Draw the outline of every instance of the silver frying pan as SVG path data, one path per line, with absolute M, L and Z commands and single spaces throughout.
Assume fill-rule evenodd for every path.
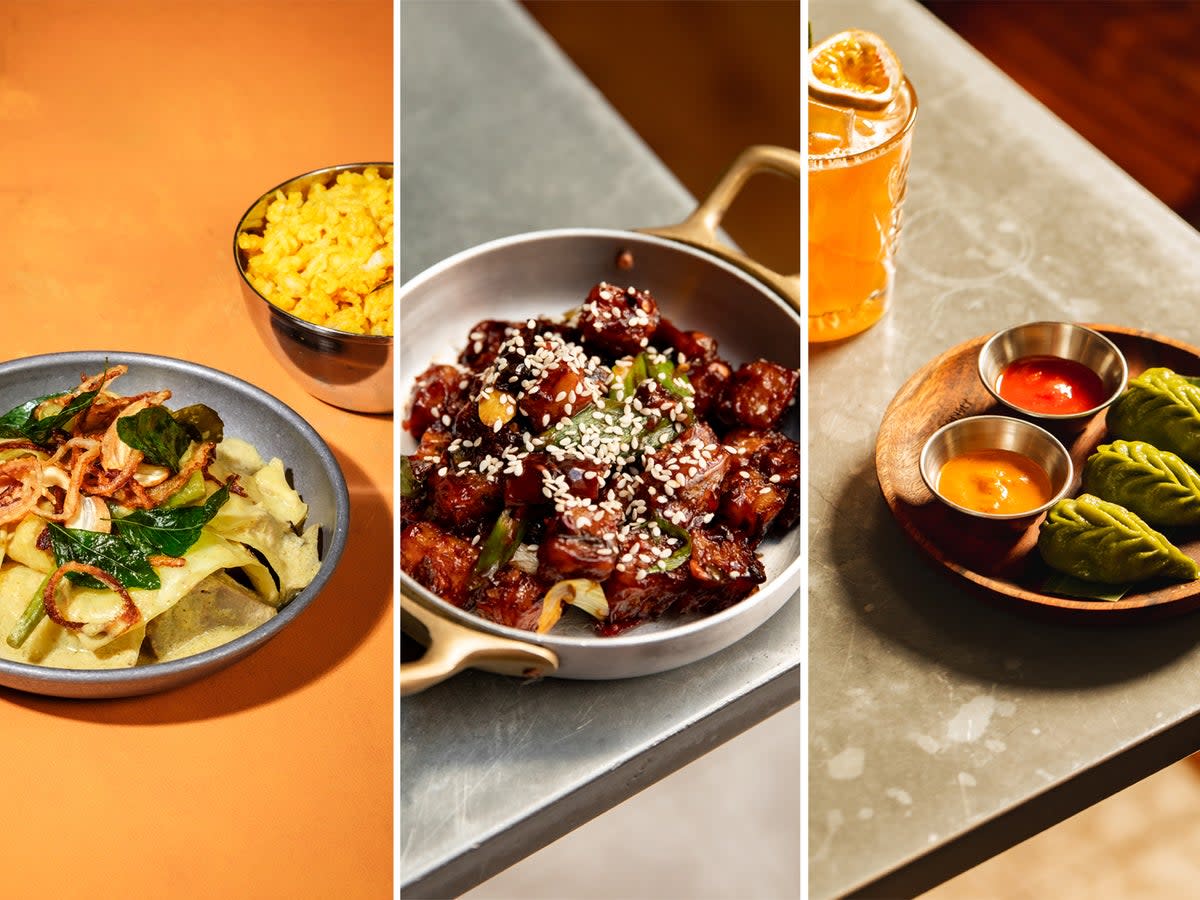
M 759 146 L 744 150 L 709 196 L 683 224 L 639 231 L 567 229 L 524 234 L 493 241 L 455 254 L 400 287 L 400 364 L 395 385 L 399 402 L 406 402 L 416 377 L 434 362 L 454 362 L 471 326 L 483 319 L 516 319 L 562 311 L 579 302 L 592 285 L 603 280 L 650 290 L 664 314 L 682 329 L 699 329 L 717 338 L 721 355 L 733 365 L 762 357 L 798 369 L 803 351 L 799 275 L 781 276 L 731 249 L 717 238 L 720 221 L 746 180 L 766 170 L 801 180 L 801 154 L 783 148 Z M 766 621 L 798 589 L 801 573 L 801 538 L 796 528 L 783 537 L 768 539 L 758 548 L 769 578 L 754 595 L 713 616 L 648 623 L 616 637 L 596 637 L 588 623 L 561 620 L 550 633 L 539 635 L 490 623 L 440 599 L 401 572 L 401 626 L 428 649 L 419 661 L 401 665 L 401 694 L 414 693 L 470 667 L 517 676 L 612 679 L 652 674 L 690 663 L 727 647 Z M 793 406 L 784 430 L 799 439 L 799 408 Z M 412 453 L 416 442 L 403 434 L 400 452 Z

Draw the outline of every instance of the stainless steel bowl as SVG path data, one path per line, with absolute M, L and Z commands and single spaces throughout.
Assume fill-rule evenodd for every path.
M 1074 323 L 1056 322 L 1032 322 L 1011 327 L 995 334 L 980 349 L 978 360 L 979 377 L 987 390 L 1001 403 L 1029 417 L 1051 421 L 1069 421 L 1089 418 L 1112 403 L 1127 386 L 1128 368 L 1124 356 L 1112 341 L 1092 329 Z M 1017 359 L 1036 355 L 1054 356 L 1081 363 L 1099 376 L 1106 390 L 1105 401 L 1086 411 L 1068 414 L 1047 414 L 1017 406 L 1000 396 L 997 385 L 1006 366 Z
M 342 555 L 349 529 L 349 501 L 346 483 L 335 457 L 315 430 L 290 408 L 258 388 L 222 372 L 173 358 L 111 350 L 62 353 L 24 358 L 0 364 L 0 412 L 27 400 L 76 383 L 83 372 L 99 372 L 107 365 L 123 363 L 130 367 L 119 383 L 122 392 L 133 393 L 170 388 L 174 404 L 206 403 L 221 415 L 227 434 L 253 442 L 264 458 L 279 457 L 292 475 L 294 484 L 308 505 L 308 523 L 320 525 L 321 566 L 314 580 L 266 623 L 229 643 L 186 658 L 127 669 L 94 671 L 59 669 L 0 659 L 0 685 L 39 694 L 76 698 L 122 697 L 153 693 L 187 683 L 228 666 L 258 648 L 297 618 L 324 587 Z
M 932 434 L 922 448 L 920 459 L 920 474 L 931 492 L 949 507 L 974 517 L 1000 521 L 1019 521 L 1036 517 L 1051 507 L 1069 491 L 1073 477 L 1073 465 L 1069 453 L 1060 441 L 1046 430 L 1028 421 L 1004 416 L 989 415 L 964 418 L 949 423 Z M 941 494 L 938 489 L 939 474 L 946 461 L 966 453 L 990 449 L 1009 450 L 1029 458 L 1043 468 L 1050 480 L 1052 497 L 1038 508 L 1018 513 L 1003 514 L 982 512 L 958 505 Z
M 589 287 L 602 279 L 646 288 L 654 294 L 664 312 L 681 328 L 697 328 L 719 339 L 722 355 L 734 365 L 761 357 L 799 368 L 803 354 L 800 317 L 784 300 L 734 266 L 694 248 L 652 235 L 600 229 L 564 229 L 513 236 L 466 250 L 434 266 L 402 286 L 400 388 L 406 399 L 417 376 L 433 362 L 453 362 L 471 326 L 482 318 L 517 319 L 565 310 L 581 301 Z M 745 600 L 711 616 L 649 622 L 616 637 L 597 637 L 589 622 L 565 621 L 544 636 L 488 622 L 437 598 L 406 573 L 401 573 L 401 592 L 476 634 L 549 650 L 557 657 L 556 677 L 579 679 L 623 678 L 659 672 L 700 659 L 739 640 L 774 614 L 797 591 L 803 567 L 803 546 L 799 528 L 768 540 L 758 549 L 770 580 Z M 781 429 L 799 439 L 799 406 L 788 411 Z M 471 644 L 458 657 L 481 667 L 482 652 Z M 400 433 L 400 453 L 411 453 L 416 447 L 411 435 Z M 616 260 L 624 253 L 632 254 L 634 268 L 622 271 Z M 511 649 L 492 649 L 492 657 L 513 656 Z
M 313 184 L 331 185 L 342 172 L 360 172 L 369 167 L 377 167 L 382 175 L 391 178 L 394 170 L 393 163 L 358 163 L 326 167 L 290 179 L 272 188 L 256 199 L 239 221 L 233 237 L 233 251 L 247 310 L 260 336 L 283 367 L 312 395 L 329 404 L 353 411 L 369 413 L 387 413 L 393 410 L 393 338 L 389 336 L 362 335 L 336 330 L 308 322 L 272 304 L 255 289 L 247 277 L 245 253 L 238 248 L 238 236 L 244 232 L 260 233 L 264 227 L 266 210 L 277 191 L 299 191 L 306 194 Z
M 709 195 L 682 224 L 636 232 L 580 228 L 529 233 L 500 239 L 463 251 L 423 272 L 402 287 L 400 389 L 407 395 L 417 377 L 432 362 L 454 361 L 471 325 L 485 318 L 510 320 L 563 311 L 579 303 L 591 286 L 602 280 L 648 288 L 677 327 L 697 328 L 719 340 L 722 356 L 733 364 L 764 358 L 799 369 L 803 354 L 800 276 L 776 273 L 723 243 L 716 229 L 749 176 L 767 170 L 800 182 L 803 169 L 800 153 L 782 148 L 756 145 L 742 152 Z M 400 665 L 401 695 L 426 688 L 469 666 L 512 675 L 589 679 L 625 678 L 655 673 L 690 663 L 728 647 L 764 623 L 796 593 L 802 579 L 804 559 L 801 529 L 764 541 L 758 551 L 769 578 L 759 591 L 713 616 L 654 621 L 613 637 L 597 637 L 591 624 L 562 622 L 549 634 L 534 634 L 489 622 L 440 599 L 405 572 L 400 573 L 401 626 L 428 646 L 422 660 Z M 793 405 L 779 428 L 800 440 L 800 409 Z M 410 435 L 400 432 L 401 453 L 412 452 L 415 443 Z

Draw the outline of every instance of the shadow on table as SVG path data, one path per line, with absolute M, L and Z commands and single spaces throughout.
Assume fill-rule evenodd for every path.
M 831 541 L 835 568 L 857 624 L 918 655 L 982 681 L 1061 688 L 1076 688 L 1124 682 L 1165 666 L 1200 644 L 1200 615 L 1177 616 L 1154 622 L 1115 620 L 1110 624 L 1083 624 L 1049 620 L 1018 608 L 1016 599 L 988 597 L 928 558 L 893 518 L 877 485 L 873 460 L 858 470 L 834 504 L 839 513 L 823 539 Z M 880 585 L 895 585 L 896 590 L 879 590 Z
M 387 504 L 362 470 L 334 448 L 350 489 L 350 536 L 339 564 L 324 588 L 303 613 L 259 649 L 231 666 L 193 683 L 163 693 L 124 699 L 92 701 L 45 697 L 7 689 L 0 690 L 0 696 L 10 702 L 64 718 L 127 725 L 154 725 L 216 718 L 270 702 L 299 689 L 335 668 L 365 640 L 392 603 L 392 517 Z M 392 679 L 391 655 L 378 674 L 379 679 Z

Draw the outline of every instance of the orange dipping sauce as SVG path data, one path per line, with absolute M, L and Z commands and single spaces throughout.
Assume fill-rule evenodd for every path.
M 943 497 L 959 506 L 979 512 L 1001 514 L 1019 514 L 1031 511 L 1048 502 L 1053 495 L 1049 478 L 1042 467 L 1026 456 L 1009 450 L 990 449 L 969 452 L 953 458 L 943 465 L 938 475 L 937 490 Z
M 1098 406 L 1107 398 L 1107 392 L 1099 375 L 1078 361 L 1047 355 L 1036 355 L 1017 359 L 1007 365 L 997 381 L 996 391 L 1005 401 L 1024 410 L 1044 414 L 1070 415 L 1085 412 Z

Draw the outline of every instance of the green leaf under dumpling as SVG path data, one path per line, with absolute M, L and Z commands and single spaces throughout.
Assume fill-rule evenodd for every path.
M 1194 465 L 1200 465 L 1200 388 L 1192 380 L 1163 367 L 1150 368 L 1130 381 L 1127 388 L 1108 410 L 1107 423 L 1110 434 L 1119 439 L 1144 441 L 1160 449 L 1176 453 Z
M 1118 440 L 1098 447 L 1085 464 L 1082 479 L 1082 489 L 1107 501 L 1121 505 L 1154 526 L 1184 526 L 1200 524 L 1200 474 L 1181 457 L 1169 451 L 1160 450 L 1147 442 Z
M 1142 581 L 1157 577 L 1186 581 L 1200 577 L 1200 567 L 1132 511 L 1089 494 L 1083 494 L 1076 498 L 1060 500 L 1050 511 L 1040 527 L 1038 547 L 1045 562 L 1052 568 L 1086 581 L 1119 584 Z

